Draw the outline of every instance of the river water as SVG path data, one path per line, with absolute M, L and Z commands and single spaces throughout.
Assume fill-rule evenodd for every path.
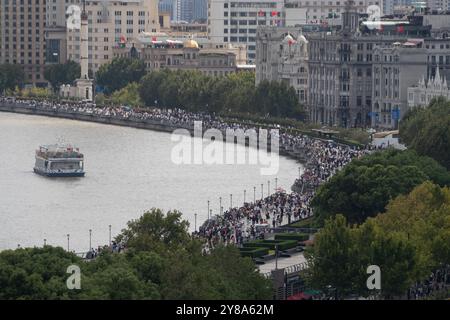
M 211 200 L 210 207 L 216 215 L 219 211 L 219 196 L 225 209 L 229 207 L 231 193 L 234 206 L 243 203 L 246 189 L 246 201 L 253 201 L 254 194 L 253 187 L 256 186 L 256 198 L 261 198 L 261 184 L 264 184 L 263 191 L 266 197 L 269 179 L 271 190 L 275 188 L 275 177 L 278 181 L 277 185 L 289 191 L 298 173 L 299 163 L 280 156 L 278 174 L 269 176 L 261 175 L 261 165 L 248 164 L 232 165 L 221 164 L 207 165 L 178 165 L 172 161 L 172 152 L 176 142 L 171 141 L 171 134 L 131 128 L 77 121 L 0 112 L 0 250 L 8 248 L 42 246 L 45 238 L 49 245 L 57 245 L 67 248 L 67 234 L 70 234 L 69 249 L 79 252 L 89 250 L 89 229 L 92 229 L 92 246 L 108 244 L 110 224 L 113 237 L 125 226 L 127 221 L 138 218 L 143 212 L 154 207 L 165 210 L 176 209 L 181 211 L 193 231 L 195 222 L 194 214 L 197 213 L 197 227 L 207 218 L 207 201 Z M 86 178 L 46 178 L 33 173 L 35 149 L 42 144 L 51 144 L 58 142 L 74 143 L 85 156 Z M 242 146 L 237 146 L 237 152 L 249 152 Z

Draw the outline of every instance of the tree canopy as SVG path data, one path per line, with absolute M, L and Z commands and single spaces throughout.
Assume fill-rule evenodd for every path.
M 400 196 L 389 202 L 386 212 L 369 219 L 360 226 L 349 226 L 343 215 L 337 215 L 326 220 L 325 225 L 315 237 L 314 245 L 306 254 L 311 267 L 308 271 L 308 280 L 312 286 L 325 290 L 329 285 L 336 289 L 340 297 L 353 293 L 367 296 L 371 294 L 366 285 L 368 276 L 366 272 L 369 265 L 379 265 L 381 272 L 381 289 L 380 294 L 386 298 L 390 298 L 403 295 L 416 282 L 423 280 L 434 270 L 449 263 L 450 208 L 450 189 L 433 184 L 427 181 L 413 189 L 409 194 Z
M 63 64 L 53 64 L 45 66 L 44 76 L 47 81 L 49 81 L 54 91 L 58 91 L 60 86 L 64 84 L 72 84 L 76 79 L 80 77 L 81 69 L 80 65 L 73 61 L 69 61 Z
M 255 75 L 250 72 L 231 73 L 225 76 L 217 77 L 207 76 L 198 71 L 178 71 L 163 70 L 148 73 L 141 81 L 140 92 L 141 98 L 147 106 L 153 106 L 171 108 L 175 107 L 196 112 L 201 111 L 221 113 L 230 113 L 235 112 L 265 115 L 283 118 L 288 117 L 300 119 L 303 115 L 303 111 L 298 101 L 295 90 L 284 83 L 264 81 L 255 88 Z
M 17 64 L 0 64 L 0 92 L 3 92 L 5 90 L 13 90 L 17 87 L 22 87 L 25 77 L 24 71 L 22 66 Z
M 101 65 L 96 74 L 96 80 L 98 85 L 104 88 L 105 93 L 110 94 L 125 87 L 130 83 L 135 82 L 139 82 L 142 77 L 146 74 L 145 65 L 143 60 L 135 58 L 114 58 L 111 62 Z
M 443 186 L 450 185 L 450 173 L 431 158 L 417 155 L 414 151 L 385 150 L 354 160 L 319 188 L 312 202 L 315 219 L 321 225 L 326 218 L 342 213 L 350 223 L 363 223 L 367 218 L 384 211 L 389 200 L 399 195 L 408 193 L 416 186 L 427 180 L 430 180 Z
M 241 257 L 238 249 L 233 246 L 218 246 L 207 255 L 202 254 L 202 243 L 188 234 L 188 223 L 181 218 L 181 212 L 170 211 L 165 214 L 160 209 L 153 209 L 138 219 L 129 222 L 127 227 L 115 238 L 126 245 L 126 250 L 121 253 L 112 253 L 105 251 L 93 261 L 86 262 L 60 248 L 51 247 L 8 250 L 0 252 L 0 299 L 269 299 L 272 295 L 272 284 L 259 273 L 251 259 Z M 66 272 L 68 265 L 77 264 L 81 269 L 81 290 L 67 290 L 66 279 L 70 276 Z
M 432 101 L 427 108 L 416 108 L 407 113 L 400 123 L 400 137 L 408 147 L 414 149 L 421 155 L 426 155 L 431 157 L 436 160 L 450 171 L 450 103 L 443 98 L 439 98 Z
M 138 83 L 134 82 L 129 84 L 125 87 L 121 89 L 114 92 L 111 96 L 111 100 L 113 104 L 118 105 L 128 105 L 133 107 L 137 107 L 142 106 L 142 102 L 139 95 L 139 87 Z

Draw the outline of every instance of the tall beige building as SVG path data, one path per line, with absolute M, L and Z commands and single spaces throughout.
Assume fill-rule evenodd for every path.
M 137 41 L 138 35 L 142 32 L 159 32 L 158 0 L 124 0 L 120 1 L 108 0 L 102 1 L 86 1 L 86 8 L 88 16 L 89 30 L 89 68 L 95 73 L 101 65 L 110 61 L 113 57 L 113 47 L 121 43 L 133 43 Z M 79 62 L 80 58 L 80 39 L 79 30 L 75 29 L 67 29 L 67 59 Z
M 19 64 L 23 66 L 25 73 L 25 83 L 44 86 L 46 82 L 44 78 L 45 50 L 46 50 L 44 34 L 45 20 L 45 0 L 36 0 L 32 1 L 24 0 L 0 0 L 0 63 L 4 63 Z

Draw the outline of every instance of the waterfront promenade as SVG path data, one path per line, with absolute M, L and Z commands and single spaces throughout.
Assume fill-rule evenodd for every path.
M 280 154 L 288 156 L 304 163 L 306 170 L 295 182 L 296 192 L 289 193 L 279 192 L 263 199 L 252 202 L 248 202 L 239 207 L 232 208 L 221 213 L 204 222 L 198 234 L 206 240 L 210 248 L 220 243 L 240 245 L 244 242 L 259 236 L 255 230 L 255 225 L 267 223 L 271 227 L 278 227 L 297 220 L 311 216 L 313 213 L 309 204 L 318 186 L 327 180 L 354 157 L 358 157 L 371 151 L 337 143 L 333 141 L 314 138 L 304 135 L 289 133 L 281 128 L 279 138 Z M 0 99 L 0 111 L 46 116 L 132 127 L 144 129 L 171 132 L 176 129 L 183 128 L 189 130 L 192 134 L 194 121 L 203 121 L 203 129 L 212 128 L 218 129 L 223 132 L 227 129 L 259 129 L 257 125 L 249 124 L 245 125 L 225 122 L 213 115 L 201 113 L 191 113 L 177 109 L 168 110 L 156 109 L 133 109 L 125 107 L 94 107 L 89 104 L 8 99 Z M 292 172 L 293 177 L 297 177 L 297 172 Z M 280 127 L 275 124 L 273 128 Z

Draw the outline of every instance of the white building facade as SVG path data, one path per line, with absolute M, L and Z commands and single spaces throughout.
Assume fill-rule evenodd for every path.
M 424 76 L 416 86 L 408 87 L 408 105 L 410 108 L 417 107 L 421 107 L 428 106 L 431 101 L 435 98 L 442 97 L 450 101 L 450 90 L 447 83 L 446 79 L 440 76 L 439 69 L 437 69 L 436 77 L 429 77 L 426 82 Z

